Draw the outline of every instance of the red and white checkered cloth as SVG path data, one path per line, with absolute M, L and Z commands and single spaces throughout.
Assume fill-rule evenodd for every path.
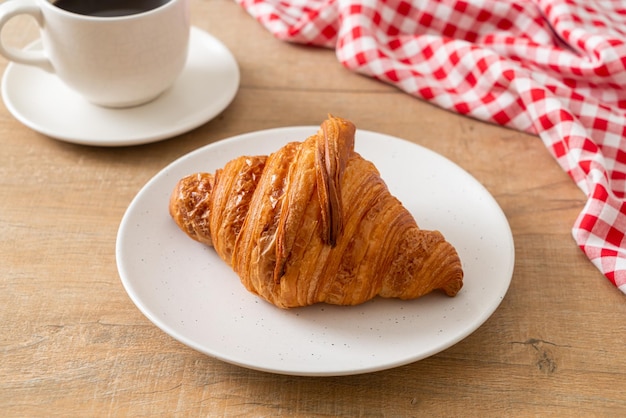
M 336 49 L 337 58 L 347 68 L 391 84 L 412 95 L 465 115 L 538 135 L 561 166 L 588 196 L 587 202 L 572 228 L 574 239 L 589 258 L 613 284 L 626 294 L 626 1 L 620 0 L 397 0 L 235 0 L 278 38 L 287 41 Z

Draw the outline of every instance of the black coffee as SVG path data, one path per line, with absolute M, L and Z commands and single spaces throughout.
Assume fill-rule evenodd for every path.
M 90 16 L 103 17 L 113 17 L 130 15 L 140 13 L 154 9 L 167 3 L 171 0 L 57 0 L 52 3 L 58 7 L 69 12 Z

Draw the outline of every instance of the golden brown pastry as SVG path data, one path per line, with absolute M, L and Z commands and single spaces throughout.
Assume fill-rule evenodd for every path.
M 170 213 L 180 228 L 193 239 L 214 247 L 218 255 L 234 269 L 247 289 L 281 308 L 299 307 L 321 302 L 343 305 L 359 304 L 378 296 L 389 298 L 413 299 L 439 288 L 449 296 L 455 296 L 462 286 L 463 274 L 460 260 L 454 247 L 437 231 L 420 230 L 413 217 L 389 191 L 374 165 L 354 151 L 355 126 L 350 121 L 330 116 L 322 125 L 318 133 L 301 142 L 291 142 L 269 156 L 243 156 L 229 162 L 214 174 L 198 173 L 181 179 L 172 194 L 169 206 Z

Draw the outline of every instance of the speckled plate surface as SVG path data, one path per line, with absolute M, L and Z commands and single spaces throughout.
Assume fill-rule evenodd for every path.
M 320 376 L 357 374 L 387 369 L 420 360 L 446 349 L 469 335 L 485 322 L 499 305 L 509 287 L 514 265 L 514 243 L 508 223 L 496 201 L 480 183 L 452 162 L 429 150 L 404 140 L 368 131 L 357 131 L 356 150 L 376 164 L 391 191 L 412 212 L 422 229 L 439 229 L 459 252 L 465 272 L 465 286 L 454 299 L 436 292 L 414 301 L 376 299 L 355 307 L 320 305 L 289 310 L 278 309 L 246 291 L 235 274 L 212 250 L 188 238 L 172 221 L 167 210 L 169 196 L 176 182 L 183 176 L 199 171 L 213 171 L 239 155 L 269 154 L 289 141 L 302 140 L 316 131 L 317 127 L 291 127 L 251 133 L 208 145 L 182 157 L 165 168 L 144 186 L 131 203 L 120 224 L 116 252 L 118 268 L 123 285 L 136 306 L 159 328 L 181 342 L 203 353 L 240 366 L 281 374 Z

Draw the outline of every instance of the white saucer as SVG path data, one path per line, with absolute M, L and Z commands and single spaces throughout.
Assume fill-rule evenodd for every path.
M 240 77 L 238 65 L 232 54 L 220 41 L 194 26 L 191 30 L 189 54 L 186 66 L 179 78 L 171 88 L 154 101 L 141 106 L 123 109 L 104 108 L 91 104 L 69 88 L 54 75 L 34 67 L 10 63 L 5 71 L 2 82 L 2 97 L 6 106 L 15 118 L 28 127 L 45 135 L 64 141 L 88 145 L 109 146 L 124 146 L 148 143 L 175 136 L 193 129 L 212 119 L 229 105 L 238 90 Z M 33 49 L 40 48 L 40 41 L 28 47 Z

